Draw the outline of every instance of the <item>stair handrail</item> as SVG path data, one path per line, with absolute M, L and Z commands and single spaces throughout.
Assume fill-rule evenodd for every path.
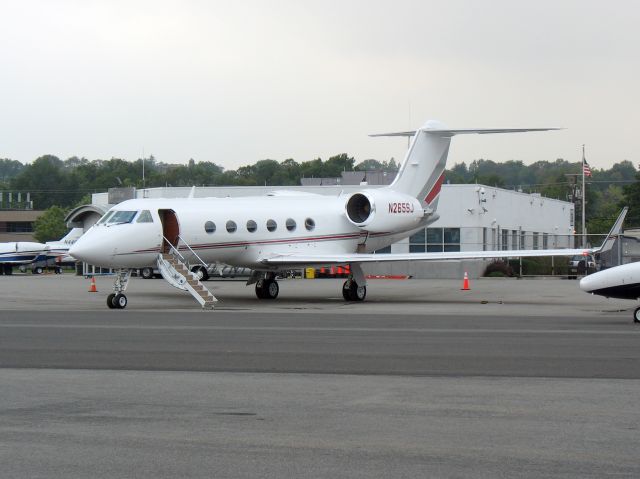
M 170 251 L 171 250 L 175 251 L 182 261 L 186 263 L 186 259 L 184 257 L 174 245 L 163 235 L 163 238 L 170 247 Z
M 208 266 L 190 246 L 179 234 L 178 237 L 179 242 L 181 240 L 184 244 L 195 257 L 197 258 L 201 265 L 202 265 L 206 268 Z

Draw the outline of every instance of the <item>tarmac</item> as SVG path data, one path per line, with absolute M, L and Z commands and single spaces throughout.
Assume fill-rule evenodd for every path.
M 365 303 L 345 303 L 340 294 L 341 280 L 281 280 L 279 297 L 276 301 L 257 300 L 252 289 L 237 281 L 207 281 L 220 300 L 214 311 L 203 311 L 187 293 L 173 289 L 161 280 L 132 279 L 127 294 L 130 303 L 124 311 L 106 309 L 112 278 L 97 278 L 98 293 L 89 293 L 89 280 L 69 275 L 0 277 L 0 461 L 3 477 L 538 477 L 640 477 L 640 462 L 636 451 L 640 438 L 640 328 L 631 322 L 635 302 L 594 297 L 581 292 L 576 281 L 556 279 L 522 280 L 481 279 L 471 282 L 471 291 L 460 291 L 461 280 L 370 280 Z

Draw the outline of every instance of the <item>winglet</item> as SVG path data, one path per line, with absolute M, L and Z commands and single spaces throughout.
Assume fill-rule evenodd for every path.
M 625 206 L 622 210 L 610 231 L 600 247 L 593 251 L 595 253 L 601 253 L 610 250 L 621 231 L 622 225 L 628 211 L 628 207 Z

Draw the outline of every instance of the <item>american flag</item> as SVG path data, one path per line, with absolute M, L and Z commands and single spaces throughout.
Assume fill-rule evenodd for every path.
M 586 176 L 591 177 L 592 175 L 591 170 L 585 158 L 583 156 L 583 160 L 582 164 L 583 168 L 583 172 L 584 176 Z

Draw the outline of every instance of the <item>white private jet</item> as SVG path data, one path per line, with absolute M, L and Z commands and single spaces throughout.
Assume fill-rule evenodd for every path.
M 640 262 L 635 262 L 614 267 L 592 274 L 581 279 L 580 284 L 580 288 L 585 292 L 610 298 L 636 300 L 640 299 Z M 634 323 L 640 323 L 640 307 L 635 309 L 633 316 Z
M 48 245 L 36 242 L 5 242 L 0 244 L 0 260 L 1 274 L 10 275 L 14 266 L 32 263 L 38 257 L 47 253 L 50 248 Z
M 0 265 L 4 274 L 11 274 L 12 266 L 21 266 L 32 265 L 33 272 L 38 274 L 42 272 L 42 267 L 38 266 L 41 262 L 44 263 L 53 260 L 57 263 L 75 261 L 68 253 L 71 246 L 83 233 L 83 228 L 74 228 L 58 241 L 49 241 L 45 243 L 31 242 L 14 242 L 0 243 Z
M 449 129 L 435 121 L 430 121 L 416 131 L 394 133 L 372 136 L 410 136 L 412 142 L 392 185 L 377 189 L 364 188 L 358 192 L 333 197 L 287 191 L 274 192 L 263 197 L 221 198 L 141 199 L 125 201 L 113 207 L 71 247 L 70 254 L 75 258 L 97 266 L 117 269 L 114 291 L 107 299 L 108 307 L 121 309 L 127 306 L 126 290 L 131 269 L 157 265 L 165 280 L 179 288 L 189 290 L 204 308 L 211 308 L 217 299 L 199 282 L 196 272 L 188 271 L 186 256 L 195 257 L 202 266 L 216 262 L 249 268 L 254 271 L 247 284 L 254 284 L 259 299 L 276 299 L 280 290 L 275 276 L 281 271 L 316 265 L 350 265 L 350 273 L 341 290 L 346 301 L 363 301 L 366 295 L 366 279 L 360 264 L 371 262 L 447 260 L 480 258 L 546 256 L 568 256 L 595 252 L 582 249 L 454 252 L 395 254 L 371 254 L 376 250 L 388 246 L 426 226 L 438 218 L 436 211 L 451 139 L 454 135 L 548 131 L 556 128 L 512 129 Z

